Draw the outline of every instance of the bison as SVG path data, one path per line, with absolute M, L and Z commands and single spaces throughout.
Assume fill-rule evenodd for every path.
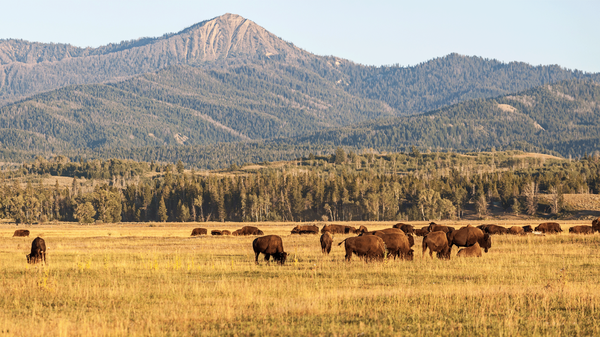
M 460 257 L 481 257 L 482 255 L 481 246 L 480 248 L 479 243 L 476 242 L 474 245 L 469 247 L 465 248 L 459 250 L 457 256 Z
M 562 228 L 561 227 L 558 223 L 552 222 L 545 222 L 547 223 L 542 223 L 535 227 L 535 231 L 538 231 L 546 234 L 547 233 L 549 234 L 562 232 Z
M 508 229 L 509 234 L 517 235 L 521 235 L 525 234 L 525 232 L 523 228 L 518 226 L 513 226 Z
M 415 235 L 423 237 L 427 235 L 429 232 L 428 228 L 427 226 L 420 229 L 416 229 L 415 231 Z
M 241 235 L 240 232 L 241 234 L 241 230 L 239 229 L 237 230 L 236 230 L 231 233 L 233 236 L 237 236 Z
M 432 223 L 432 224 L 428 226 L 428 229 L 429 233 L 437 231 L 441 231 L 445 233 L 450 233 L 454 231 L 455 229 L 452 227 L 442 225 L 438 225 L 434 223 Z
M 211 235 L 223 235 L 221 230 L 212 230 L 211 233 Z
M 206 235 L 207 235 L 207 229 L 203 228 L 194 228 L 192 231 L 191 236 Z
M 263 231 L 262 231 L 256 227 L 252 226 L 245 226 L 238 230 L 239 231 L 237 235 L 264 235 Z
M 222 230 L 222 235 L 231 235 L 231 231 L 227 230 Z
M 19 229 L 14 231 L 13 237 L 29 237 L 31 231 L 23 229 Z
M 393 228 L 397 228 L 402 230 L 405 234 L 414 234 L 415 230 L 413 225 L 401 223 L 396 223 L 398 224 L 393 225 Z
M 413 259 L 414 251 L 410 248 L 410 244 L 406 235 L 402 234 L 392 233 L 394 234 L 386 234 L 380 231 L 375 233 L 375 235 L 383 239 L 385 245 L 388 252 L 388 257 L 393 256 L 395 260 L 397 257 L 406 260 L 412 261 Z
M 594 231 L 599 232 L 600 232 L 600 216 L 599 218 L 592 221 L 592 227 Z
M 345 258 L 348 261 L 350 261 L 353 253 L 367 261 L 371 259 L 375 259 L 382 260 L 385 254 L 385 244 L 382 238 L 374 235 L 368 235 L 364 236 L 351 237 L 346 239 L 339 243 L 338 246 L 345 242 L 345 249 L 346 253 Z
M 594 232 L 593 227 L 591 226 L 581 225 L 583 226 L 574 226 L 570 228 L 569 229 L 569 233 L 576 234 L 593 234 Z
M 426 235 L 423 240 L 422 247 L 422 256 L 424 256 L 427 249 L 429 248 L 429 253 L 431 258 L 433 258 L 432 254 L 436 251 L 436 256 L 441 259 L 449 259 L 450 257 L 451 248 L 448 244 L 448 240 L 446 234 L 441 231 L 435 231 Z
M 288 254 L 284 251 L 281 237 L 274 235 L 266 235 L 268 236 L 259 237 L 254 240 L 252 244 L 253 249 L 255 253 L 255 261 L 258 265 L 258 258 L 261 252 L 265 255 L 265 261 L 269 262 L 270 257 L 273 256 L 273 260 L 278 262 L 278 264 L 283 265 L 287 258 Z
M 330 253 L 333 241 L 333 237 L 331 233 L 329 232 L 324 232 L 321 236 L 320 240 L 322 251 L 325 255 Z
M 504 234 L 508 234 L 508 229 L 504 227 L 497 225 L 491 224 L 489 225 L 485 225 L 484 229 L 481 229 L 485 232 L 483 233 L 487 233 L 491 235 Z
M 362 225 L 360 225 L 357 231 L 357 233 L 363 233 L 368 232 L 368 230 L 366 226 Z
M 319 228 L 315 225 L 307 225 L 303 226 L 299 225 L 292 229 L 291 234 L 318 234 L 319 232 Z
M 524 231 L 524 233 L 532 233 L 533 231 L 533 227 L 532 229 L 531 225 L 526 225 L 522 227 Z
M 32 243 L 31 250 L 30 254 L 26 255 L 27 263 L 34 264 L 42 262 L 47 265 L 46 258 L 46 247 L 45 242 L 41 237 L 36 237 Z
M 485 233 L 478 228 L 469 225 L 458 230 L 448 234 L 448 240 L 450 248 L 454 245 L 461 247 L 468 247 L 472 246 L 476 243 L 479 243 L 480 247 L 487 253 L 491 246 L 491 238 L 489 234 Z
M 407 238 L 409 242 L 409 246 L 412 248 L 414 245 L 414 238 L 412 234 L 406 234 Z
M 355 233 L 357 232 L 356 228 L 350 226 L 333 224 L 331 225 L 324 225 L 321 231 L 321 233 L 323 233 L 327 231 L 331 233 L 332 234 L 346 234 Z
M 378 232 L 381 232 L 385 234 L 400 234 L 404 235 L 404 232 L 401 230 L 397 228 L 387 228 L 385 229 L 372 231 L 370 232 L 365 232 L 360 234 L 359 236 L 368 235 L 374 235 Z

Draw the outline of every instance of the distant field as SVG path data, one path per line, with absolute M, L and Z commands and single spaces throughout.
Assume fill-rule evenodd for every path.
M 344 249 L 336 244 L 348 236 L 335 236 L 331 256 L 322 256 L 318 236 L 289 235 L 294 223 L 254 223 L 266 233 L 281 235 L 285 249 L 290 255 L 285 266 L 267 265 L 260 259 L 260 265 L 255 265 L 251 244 L 255 237 L 188 237 L 194 227 L 235 230 L 248 223 L 111 224 L 84 226 L 73 224 L 24 226 L 32 232 L 30 238 L 13 238 L 14 225 L 0 223 L 0 267 L 3 292 L 0 296 L 0 335 L 106 336 L 179 335 L 376 335 L 599 335 L 600 281 L 600 234 L 581 236 L 567 234 L 570 226 L 591 223 L 578 221 L 561 222 L 563 234 L 543 236 L 494 236 L 492 249 L 481 258 L 458 259 L 454 248 L 450 262 L 421 257 L 421 238 L 416 238 L 414 261 L 392 261 L 365 263 L 355 258 L 350 263 L 344 262 Z M 26 265 L 25 258 L 32 240 L 38 234 L 47 241 L 48 267 Z M 349 225 L 365 224 L 370 229 L 390 227 L 392 223 L 355 223 Z M 529 221 L 495 222 L 507 226 L 540 223 Z M 468 223 L 447 222 L 458 227 Z

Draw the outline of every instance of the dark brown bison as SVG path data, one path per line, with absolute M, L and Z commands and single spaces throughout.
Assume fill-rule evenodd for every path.
M 399 223 L 398 223 L 394 225 L 393 228 L 397 228 L 402 230 L 405 234 L 414 234 L 415 232 L 414 226 L 409 224 Z
M 427 226 L 420 229 L 416 229 L 415 231 L 415 235 L 423 237 L 427 235 L 429 232 L 428 228 Z
M 222 230 L 222 235 L 231 235 L 231 231 L 227 230 Z
M 240 234 L 241 232 L 241 230 L 239 229 L 232 232 L 233 237 L 234 236 L 238 236 L 242 234 Z
M 542 223 L 535 227 L 535 231 L 538 231 L 547 234 L 558 233 L 562 232 L 562 228 L 561 227 L 558 223 L 552 222 L 545 222 L 547 223 Z
M 345 258 L 348 261 L 350 261 L 353 253 L 367 261 L 371 259 L 375 259 L 382 260 L 385 254 L 385 244 L 382 238 L 374 235 L 368 235 L 364 236 L 351 237 L 346 239 L 338 244 L 339 245 L 345 242 L 345 249 L 346 253 Z
M 252 226 L 245 226 L 240 229 L 237 235 L 264 235 L 263 231 L 262 231 L 256 227 Z
M 599 232 L 600 232 L 600 216 L 599 218 L 592 221 L 592 227 L 594 231 Z
M 28 230 L 23 229 L 19 229 L 14 231 L 13 237 L 28 237 L 30 235 L 30 231 Z
M 394 234 L 386 234 L 380 231 L 374 234 L 383 239 L 386 248 L 388 252 L 388 259 L 392 256 L 396 259 L 397 257 L 401 259 L 412 261 L 413 259 L 414 251 L 410 248 L 410 244 L 406 235 L 402 234 L 392 233 Z
M 467 226 L 448 234 L 448 240 L 450 248 L 454 245 L 461 247 L 468 247 L 472 246 L 476 243 L 479 243 L 480 247 L 487 253 L 491 246 L 491 239 L 490 235 L 484 232 L 478 228 L 469 225 Z
M 211 235 L 223 235 L 221 230 L 212 230 L 211 233 Z
M 485 232 L 483 233 L 487 233 L 491 235 L 496 235 L 500 234 L 505 235 L 503 234 L 508 234 L 508 229 L 502 226 L 491 224 L 490 225 L 486 225 L 485 229 L 481 229 Z
M 533 231 L 533 227 L 532 229 L 531 225 L 526 225 L 522 227 L 524 231 L 524 233 L 532 233 Z
M 332 234 L 345 234 L 356 233 L 357 229 L 353 227 L 344 225 L 339 225 L 333 224 L 331 225 L 324 225 L 322 229 L 321 228 L 321 233 L 323 233 L 327 231 L 331 233 Z
M 569 233 L 576 234 L 593 234 L 594 232 L 593 227 L 591 226 L 581 225 L 583 226 L 574 226 L 570 228 L 569 229 Z
M 437 225 L 439 224 L 432 223 L 428 228 L 429 233 L 437 231 L 441 231 L 445 233 L 449 233 L 455 230 L 453 227 L 446 226 L 442 225 Z
M 319 232 L 319 228 L 315 225 L 303 225 L 305 226 L 298 225 L 292 229 L 291 234 L 318 234 Z
M 409 242 L 409 246 L 412 248 L 414 245 L 414 238 L 412 234 L 406 234 L 407 238 Z
M 258 258 L 261 252 L 265 255 L 265 261 L 269 262 L 270 257 L 273 256 L 273 260 L 278 262 L 279 264 L 283 265 L 287 258 L 288 254 L 284 251 L 281 237 L 274 235 L 266 235 L 268 236 L 259 237 L 254 240 L 252 244 L 255 255 L 255 261 L 258 265 Z
M 521 235 L 525 234 L 525 232 L 523 228 L 518 226 L 513 226 L 509 228 L 509 234 L 517 235 Z
M 26 255 L 27 263 L 34 264 L 41 262 L 47 264 L 46 259 L 46 247 L 45 242 L 41 237 L 36 237 L 32 243 L 31 250 L 30 254 Z
M 191 234 L 191 236 L 206 235 L 207 233 L 207 229 L 203 228 L 194 228 Z
M 481 246 L 480 248 L 479 243 L 476 242 L 473 246 L 465 248 L 459 250 L 457 256 L 460 257 L 481 257 L 482 255 Z
M 359 225 L 359 229 L 358 227 L 357 233 L 363 233 L 368 232 L 368 230 L 366 226 L 362 225 L 360 227 Z
M 326 231 L 321 236 L 320 241 L 323 254 L 324 253 L 328 254 L 330 253 L 333 241 L 333 237 L 331 233 Z
M 445 232 L 439 231 L 435 231 L 430 233 L 429 233 L 424 237 L 422 245 L 422 256 L 424 256 L 427 249 L 429 249 L 429 253 L 431 258 L 433 258 L 433 252 L 436 252 L 436 256 L 440 259 L 449 259 L 451 250 L 450 246 L 448 244 L 448 240 Z
M 484 233 L 486 232 L 486 228 L 490 225 L 486 224 L 481 224 L 483 225 L 475 226 L 484 232 Z

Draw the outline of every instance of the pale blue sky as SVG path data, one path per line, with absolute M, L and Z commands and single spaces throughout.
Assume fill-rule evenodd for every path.
M 557 64 L 566 68 L 600 73 L 600 0 L 539 1 L 514 0 L 492 1 L 359 1 L 345 0 L 333 1 L 319 0 L 276 1 L 220 0 L 207 1 L 173 0 L 165 1 L 151 0 L 1 0 L 0 39 L 15 38 L 38 42 L 68 43 L 80 47 L 93 47 L 143 37 L 155 37 L 182 30 L 194 24 L 227 13 L 238 14 L 257 23 L 276 35 L 310 52 L 320 55 L 333 55 L 368 65 L 413 65 L 454 52 L 504 61 L 520 61 L 535 65 Z

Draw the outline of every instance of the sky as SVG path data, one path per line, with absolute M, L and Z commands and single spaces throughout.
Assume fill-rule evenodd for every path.
M 600 0 L 538 1 L 531 0 L 475 1 L 409 1 L 299 0 L 295 1 L 247 0 L 167 0 L 0 0 L 3 14 L 0 23 L 0 39 L 23 39 L 31 42 L 66 43 L 80 47 L 93 47 L 146 37 L 158 37 L 168 33 L 178 32 L 194 24 L 228 13 L 238 14 L 253 21 L 277 36 L 305 50 L 318 55 L 332 55 L 366 65 L 392 65 L 411 66 L 455 52 L 463 55 L 476 56 L 507 62 L 516 61 L 537 65 L 557 64 L 565 68 L 600 73 Z

